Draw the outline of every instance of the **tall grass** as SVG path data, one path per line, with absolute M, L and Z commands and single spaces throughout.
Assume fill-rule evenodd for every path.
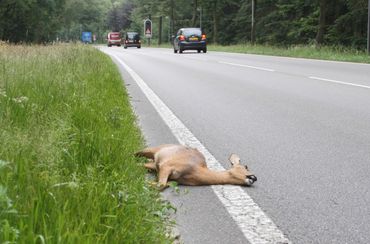
M 294 57 L 315 59 L 319 59 L 337 61 L 357 62 L 366 63 L 370 63 L 370 57 L 365 51 L 361 51 L 354 49 L 336 46 L 327 46 L 305 45 L 298 45 L 287 47 L 280 47 L 268 45 L 260 45 L 242 44 L 237 45 L 224 46 L 218 45 L 208 45 L 208 50 L 215 51 L 219 51 L 240 53 L 259 54 L 277 56 Z
M 132 112 L 117 69 L 106 55 L 90 47 L 79 45 L 33 46 L 15 46 L 0 44 L 0 242 L 37 243 L 167 243 L 171 241 L 166 235 L 168 222 L 166 212 L 171 207 L 160 200 L 158 192 L 148 186 L 144 170 L 133 156 L 134 152 L 143 146 L 141 134 L 135 124 L 135 117 Z
M 225 45 L 220 45 L 208 44 L 206 48 L 210 51 L 231 52 L 235 53 L 256 54 L 276 56 L 292 57 L 314 59 L 318 59 L 336 61 L 353 62 L 366 63 L 370 63 L 370 57 L 365 50 L 360 50 L 338 46 L 328 46 L 306 45 L 295 45 L 284 47 L 280 46 L 267 45 L 269 44 L 263 45 L 259 44 L 253 45 L 246 43 L 247 44 Z M 173 48 L 172 44 L 166 43 L 159 45 L 153 41 L 151 47 L 169 48 Z M 147 47 L 147 44 L 143 46 Z

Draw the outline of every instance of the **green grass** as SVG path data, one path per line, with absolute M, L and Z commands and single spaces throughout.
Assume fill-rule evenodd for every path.
M 342 47 L 333 46 L 333 47 L 328 46 L 304 45 L 298 45 L 287 47 L 282 47 L 267 45 L 253 45 L 249 44 L 229 45 L 228 46 L 208 44 L 206 48 L 210 51 L 230 52 L 235 53 L 256 54 L 276 56 L 295 57 L 300 58 L 317 59 L 349 62 L 370 63 L 370 57 L 365 51 L 361 51 L 354 49 Z M 172 48 L 172 45 L 165 43 L 158 46 L 156 41 L 150 47 Z
M 132 154 L 144 145 L 132 111 L 118 71 L 110 58 L 92 47 L 79 45 L 33 46 L 13 46 L 0 43 L 0 243 L 8 242 L 27 243 L 168 243 L 172 241 L 167 237 L 169 221 L 167 215 L 170 205 L 160 199 L 159 192 L 150 187 L 145 177 L 145 171 Z
M 331 47 L 325 46 L 319 47 L 314 45 L 310 46 L 306 45 L 300 45 L 288 47 L 279 47 L 268 45 L 261 45 L 242 44 L 238 45 L 223 46 L 219 45 L 208 45 L 208 50 L 213 51 L 218 51 L 240 53 L 258 54 L 267 55 L 277 56 L 294 57 L 302 58 L 317 59 L 337 61 L 357 62 L 366 63 L 370 63 L 370 56 L 364 51 L 358 51 L 358 50 L 340 47 Z

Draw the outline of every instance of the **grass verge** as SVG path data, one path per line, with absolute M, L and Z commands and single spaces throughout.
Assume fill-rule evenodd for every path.
M 220 45 L 208 45 L 208 50 L 213 51 L 231 52 L 238 53 L 258 54 L 267 55 L 277 56 L 292 57 L 303 58 L 316 59 L 338 61 L 353 62 L 366 63 L 370 63 L 370 56 L 364 51 L 360 51 L 353 49 L 348 49 L 340 47 L 332 47 L 324 46 L 320 47 L 313 45 L 312 46 L 306 45 L 301 45 L 293 46 L 285 48 L 281 47 L 277 47 L 269 45 L 261 45 L 241 44 L 239 45 L 222 46 Z
M 210 51 L 230 52 L 234 53 L 255 54 L 277 56 L 292 57 L 301 58 L 316 59 L 336 61 L 352 62 L 365 63 L 370 63 L 370 56 L 366 52 L 348 48 L 340 47 L 333 46 L 333 47 L 328 46 L 304 45 L 299 45 L 287 47 L 280 47 L 268 45 L 254 45 L 248 44 L 230 45 L 226 46 L 209 44 L 206 48 Z M 159 45 L 154 44 L 150 47 L 173 48 L 171 44 L 166 43 Z
M 78 45 L 34 46 L 13 46 L 0 43 L 0 242 L 35 243 L 171 243 L 167 236 L 169 220 L 166 213 L 172 207 L 161 200 L 157 191 L 148 186 L 145 177 L 145 171 L 138 163 L 132 154 L 144 145 L 139 129 L 135 125 L 135 117 L 132 112 L 118 71 L 108 56 L 91 47 Z

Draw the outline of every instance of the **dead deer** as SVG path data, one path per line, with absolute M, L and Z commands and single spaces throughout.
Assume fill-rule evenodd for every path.
M 247 166 L 240 164 L 240 158 L 236 154 L 232 154 L 229 159 L 232 165 L 231 169 L 223 171 L 215 171 L 211 170 L 207 167 L 205 157 L 196 149 L 181 145 L 169 144 L 153 147 L 145 148 L 134 155 L 149 158 L 148 162 L 144 164 L 147 169 L 157 171 L 158 173 L 158 181 L 160 189 L 162 190 L 168 186 L 168 180 L 172 180 L 176 181 L 180 184 L 193 186 L 204 185 L 228 184 L 246 186 L 251 186 L 258 178 L 249 171 Z

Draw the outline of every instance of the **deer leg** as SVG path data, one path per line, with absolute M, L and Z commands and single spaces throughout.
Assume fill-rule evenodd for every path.
M 135 153 L 135 156 L 139 156 L 144 157 L 151 159 L 154 159 L 154 156 L 156 152 L 157 152 L 164 147 L 169 146 L 167 145 L 159 145 L 161 146 L 153 147 L 149 147 Z
M 161 191 L 168 187 L 169 186 L 167 182 L 172 170 L 171 168 L 167 167 L 162 167 L 159 169 L 158 178 L 159 188 Z
M 144 164 L 145 165 L 143 166 L 149 170 L 156 171 L 157 170 L 155 162 L 151 161 L 148 162 Z
M 149 159 L 154 159 L 154 154 L 155 154 L 157 150 L 154 149 L 156 148 L 146 148 L 142 150 L 135 153 L 135 156 L 145 157 Z

